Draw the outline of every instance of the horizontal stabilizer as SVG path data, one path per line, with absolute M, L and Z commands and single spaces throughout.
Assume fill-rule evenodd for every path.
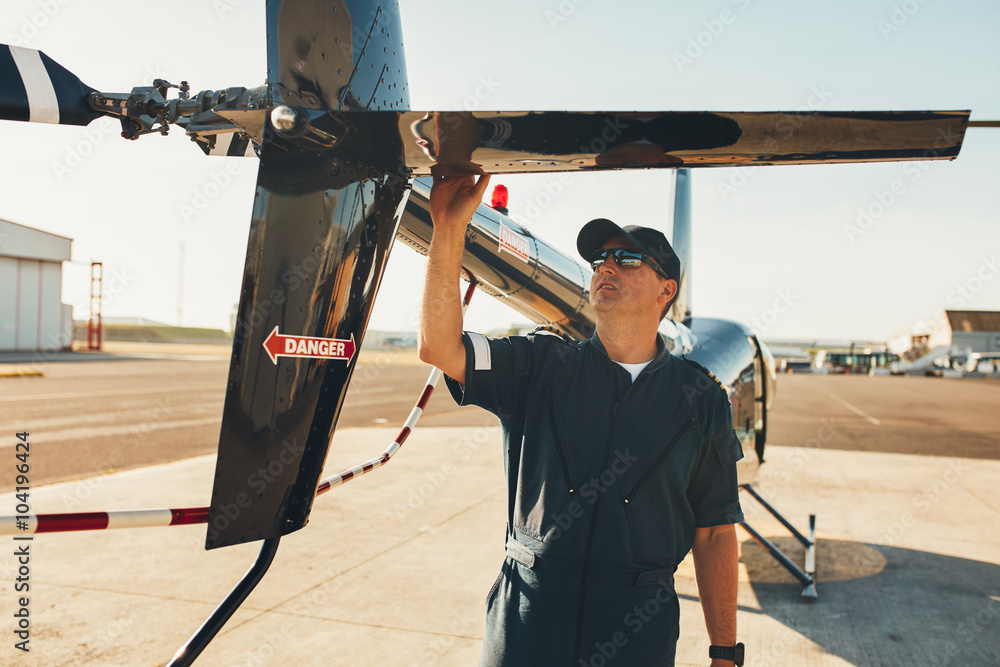
M 416 175 L 427 175 L 434 164 L 439 162 L 460 170 L 480 167 L 489 173 L 758 165 L 953 159 L 959 152 L 968 121 L 969 111 L 864 112 L 399 112 L 398 125 L 407 167 Z M 349 112 L 342 115 L 349 126 L 357 115 L 374 112 Z
M 80 79 L 40 51 L 16 46 L 0 45 L 0 119 L 85 126 L 101 115 L 91 110 L 88 103 L 89 95 L 97 91 L 84 84 Z

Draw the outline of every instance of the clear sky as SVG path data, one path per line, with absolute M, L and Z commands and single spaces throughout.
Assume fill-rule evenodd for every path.
M 771 0 L 658 1 L 538 0 L 500 3 L 402 0 L 412 107 L 419 110 L 850 110 L 971 109 L 973 119 L 1000 119 L 1000 4 L 983 0 L 848 0 L 832 4 Z M 817 338 L 889 339 L 945 308 L 1000 309 L 1000 166 L 1000 130 L 972 129 L 955 162 L 728 169 L 694 171 L 694 313 L 753 322 L 766 339 Z M 84 319 L 90 260 L 106 263 L 106 316 L 136 315 L 177 324 L 180 298 L 183 324 L 226 328 L 239 294 L 257 161 L 206 157 L 179 132 L 127 142 L 119 137 L 116 121 L 99 120 L 86 129 L 0 122 L 0 217 L 74 238 L 74 264 L 65 265 L 64 299 Z M 193 90 L 260 84 L 265 76 L 262 0 L 174 0 L 167 5 L 96 0 L 7 0 L 0 11 L 0 41 L 39 48 L 96 89 L 125 92 L 156 77 L 190 81 Z M 507 176 L 512 214 L 540 236 L 570 250 L 580 225 L 596 216 L 669 229 L 669 172 Z M 413 329 L 422 258 L 401 246 L 394 251 L 372 321 L 376 329 Z M 469 327 L 485 331 L 523 319 L 482 295 L 469 312 Z

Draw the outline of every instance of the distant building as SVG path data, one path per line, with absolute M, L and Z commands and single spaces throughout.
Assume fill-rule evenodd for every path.
M 838 340 L 826 339 L 807 341 L 764 341 L 775 360 L 778 369 L 782 371 L 831 373 L 873 372 L 877 369 L 887 369 L 899 360 L 899 356 L 891 351 L 884 341 L 850 340 Z
M 0 219 L 0 350 L 48 350 L 70 348 L 72 341 L 72 307 L 61 303 L 62 291 L 62 262 L 70 260 L 72 239 Z
M 1000 353 L 1000 311 L 974 311 L 940 310 L 933 319 L 919 322 L 913 327 L 909 336 L 902 336 L 894 342 L 896 350 L 907 350 L 903 354 L 912 358 L 914 351 L 922 353 L 932 350 L 958 351 L 964 349 L 976 353 Z
M 1000 311 L 958 311 L 946 310 L 945 314 L 950 337 L 950 344 L 954 350 L 966 353 L 1000 353 Z
M 977 359 L 987 359 L 1000 356 L 1000 311 L 980 311 L 940 310 L 932 319 L 919 322 L 910 329 L 910 335 L 902 335 L 894 340 L 893 347 L 907 363 L 909 371 L 929 370 L 932 366 L 957 370 L 968 364 L 975 365 Z

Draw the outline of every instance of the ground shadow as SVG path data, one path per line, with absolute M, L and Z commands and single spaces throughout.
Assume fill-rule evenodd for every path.
M 800 596 L 801 586 L 785 574 L 778 578 L 756 544 L 749 540 L 742 546 L 753 589 L 763 612 L 853 665 L 873 666 L 922 665 L 1000 665 L 1000 565 L 908 549 L 822 539 L 817 543 L 818 601 L 804 601 Z M 790 664 L 781 659 L 782 646 L 760 647 L 759 655 L 770 655 L 769 664 Z M 796 555 L 793 538 L 775 538 L 775 542 L 801 564 L 801 550 Z M 824 581 L 824 569 L 830 575 Z

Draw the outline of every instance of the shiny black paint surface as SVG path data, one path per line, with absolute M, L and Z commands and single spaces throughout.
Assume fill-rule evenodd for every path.
M 344 339 L 353 338 L 360 347 L 406 198 L 408 182 L 398 174 L 373 165 L 371 155 L 346 154 L 340 148 L 284 139 L 267 123 L 265 130 L 219 445 L 206 546 L 212 548 L 283 535 L 305 526 L 356 358 L 350 361 L 280 357 L 273 363 L 262 344 L 277 325 L 281 334 Z M 384 49 L 400 37 L 395 3 L 270 1 L 267 10 L 270 107 L 282 103 L 308 109 L 356 108 L 390 90 L 400 90 L 392 103 L 407 104 L 401 43 L 392 76 Z M 369 55 L 376 46 L 383 69 L 375 77 L 365 68 L 377 60 Z M 392 143 L 374 142 L 378 151 L 392 150 Z
M 409 96 L 398 6 L 394 0 L 379 2 L 368 0 L 331 0 L 327 2 L 312 0 L 269 0 L 266 11 L 268 80 L 273 106 L 280 104 L 319 110 L 358 110 L 409 109 Z
M 285 534 L 305 525 L 354 362 L 279 357 L 274 365 L 262 344 L 275 325 L 285 334 L 344 339 L 354 336 L 359 347 L 395 233 L 395 223 L 406 194 L 399 180 L 355 182 L 295 194 L 279 193 L 266 187 L 269 166 L 265 157 L 261 165 L 225 406 L 207 540 L 209 548 Z M 241 509 L 234 518 L 233 506 Z
M 691 318 L 685 321 L 697 339 L 694 348 L 685 355 L 710 370 L 726 388 L 730 400 L 735 428 L 744 452 L 744 457 L 737 465 L 740 484 L 752 482 L 761 462 L 756 449 L 757 409 L 755 403 L 756 383 L 766 382 L 763 375 L 755 372 L 754 360 L 761 352 L 751 331 L 743 325 L 735 322 L 711 318 Z
M 407 166 L 416 175 L 428 174 L 432 165 L 438 161 L 458 169 L 475 170 L 478 166 L 490 173 L 506 173 L 643 168 L 684 168 L 722 166 L 953 159 L 959 152 L 968 120 L 969 111 L 872 112 L 590 112 L 536 111 L 529 112 L 399 113 L 399 136 L 405 148 Z
M 618 113 L 602 112 L 421 112 L 385 110 L 399 103 L 386 95 L 397 93 L 398 83 L 385 81 L 386 73 L 377 85 L 372 98 L 387 105 L 380 110 L 360 112 L 345 108 L 316 121 L 332 129 L 343 152 L 369 164 L 413 176 L 428 175 L 435 164 L 444 164 L 459 172 L 518 173 L 725 166 L 952 159 L 958 154 L 967 124 L 968 112 L 810 112 L 806 113 L 674 112 Z M 300 91 L 294 95 L 281 86 L 281 98 L 316 104 L 339 101 L 322 99 Z M 355 103 L 348 95 L 342 102 Z

